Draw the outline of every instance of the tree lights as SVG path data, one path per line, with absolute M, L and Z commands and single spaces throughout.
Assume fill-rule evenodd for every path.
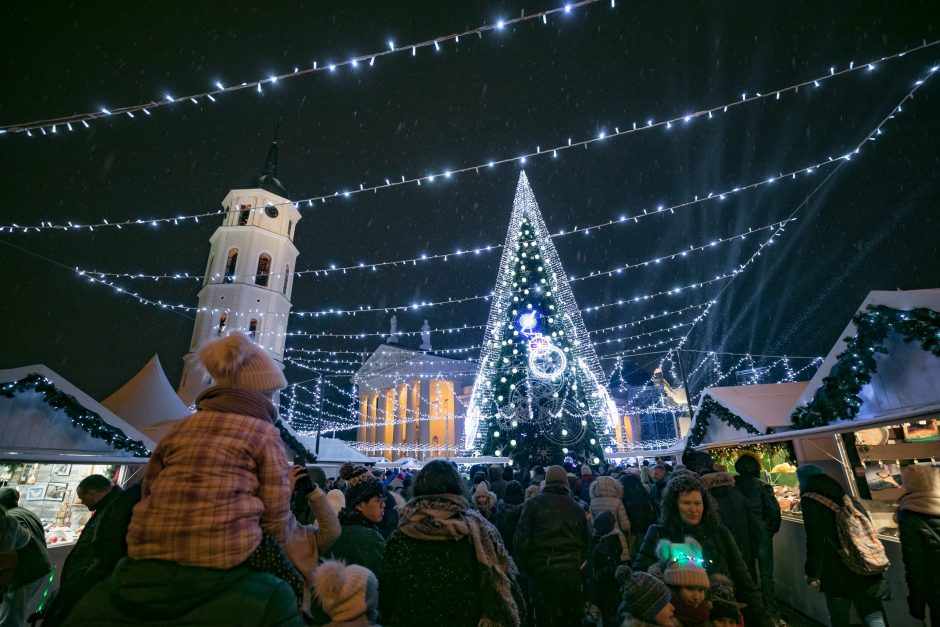
M 506 456 L 524 464 L 560 462 L 565 455 L 586 461 L 603 458 L 603 445 L 610 441 L 610 427 L 617 415 L 603 382 L 605 378 L 525 174 L 521 172 L 481 354 L 481 366 L 473 388 L 466 421 L 466 448 Z

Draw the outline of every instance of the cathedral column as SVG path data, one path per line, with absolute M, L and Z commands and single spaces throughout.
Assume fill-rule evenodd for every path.
M 408 389 L 406 384 L 401 384 L 396 387 L 396 399 L 397 403 L 396 412 L 396 421 L 400 424 L 396 424 L 394 428 L 394 444 L 396 448 L 394 454 L 396 459 L 404 456 L 402 449 L 402 444 L 407 441 L 406 436 Z
M 375 391 L 370 395 L 369 406 L 370 404 L 369 410 L 368 433 L 367 439 L 370 444 L 374 445 L 376 441 L 376 427 L 377 417 L 378 395 Z
M 368 415 L 368 403 L 367 398 L 364 394 L 359 397 L 360 404 L 359 413 L 359 421 L 360 425 L 357 431 L 357 441 L 361 443 L 366 442 L 366 438 Z
M 394 387 L 384 389 L 382 396 L 382 413 L 383 419 L 381 433 L 381 440 L 384 444 L 383 449 L 383 454 L 390 459 L 393 455 L 392 448 L 394 429 L 394 422 L 396 415 L 395 406 L 396 396 Z
M 420 380 L 420 390 L 419 401 L 420 413 L 418 426 L 419 442 L 422 446 L 428 446 L 431 444 L 430 431 L 430 409 L 431 381 L 427 379 Z M 431 452 L 425 451 L 420 459 L 429 459 L 431 456 Z
M 418 396 L 419 390 L 419 381 L 415 380 L 406 386 L 407 392 L 408 406 L 406 411 L 407 419 L 405 434 L 405 442 L 408 447 L 414 446 L 417 442 L 418 413 L 420 409 L 420 405 Z M 409 448 L 405 454 L 409 456 L 419 457 Z

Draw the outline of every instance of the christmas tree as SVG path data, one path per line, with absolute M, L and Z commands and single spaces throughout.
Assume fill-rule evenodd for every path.
M 600 463 L 618 412 L 603 383 L 604 376 L 563 269 L 524 172 L 519 180 L 482 349 L 480 370 L 475 381 L 467 415 L 467 447 L 482 454 L 512 457 L 513 461 L 526 466 L 561 463 L 566 457 L 575 462 Z

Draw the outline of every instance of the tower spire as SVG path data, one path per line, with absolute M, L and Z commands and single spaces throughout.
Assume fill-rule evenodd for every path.
M 280 123 L 278 120 L 275 130 L 274 137 L 268 151 L 261 175 L 256 178 L 252 186 L 269 191 L 285 198 L 289 198 L 285 189 L 277 177 L 278 161 L 278 138 Z

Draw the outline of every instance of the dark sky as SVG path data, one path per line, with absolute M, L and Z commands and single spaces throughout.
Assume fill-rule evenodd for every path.
M 217 209 L 229 188 L 246 186 L 259 172 L 276 123 L 281 121 L 279 177 L 294 200 L 392 179 L 437 173 L 579 140 L 649 119 L 664 120 L 809 79 L 939 39 L 935 2 L 651 3 L 606 0 L 565 14 L 433 48 L 381 57 L 374 66 L 304 76 L 194 104 L 184 101 L 135 118 L 113 116 L 71 133 L 44 137 L 0 136 L 5 195 L 0 222 L 26 224 L 184 215 Z M 216 80 L 231 84 L 383 49 L 387 40 L 418 42 L 558 6 L 554 3 L 386 2 L 269 3 L 262 8 L 234 8 L 238 3 L 152 3 L 121 9 L 106 5 L 17 3 L 5 13 L 3 125 L 208 91 Z M 690 335 L 686 349 L 824 356 L 868 291 L 940 287 L 938 255 L 938 88 L 936 77 L 796 214 L 799 219 L 734 281 L 584 314 L 588 330 L 621 324 L 719 297 L 717 305 Z M 531 160 L 524 167 L 552 232 L 676 204 L 820 162 L 853 149 L 940 58 L 938 45 L 855 73 L 668 129 L 658 128 Z M 157 352 L 175 385 L 193 322 L 178 312 L 143 305 L 55 264 L 116 272 L 203 272 L 217 218 L 192 223 L 82 232 L 0 233 L 0 259 L 6 275 L 0 368 L 43 362 L 100 399 L 117 388 Z M 299 269 L 393 260 L 503 242 L 520 166 L 508 164 L 422 186 L 410 185 L 304 207 L 296 238 Z M 579 275 L 662 256 L 784 219 L 796 210 L 832 168 L 639 221 L 554 240 L 568 275 Z M 498 251 L 449 261 L 296 280 L 293 302 L 296 311 L 399 305 L 488 293 L 496 280 Z M 767 233 L 655 265 L 571 283 L 581 308 L 671 289 L 727 273 L 750 256 Z M 485 323 L 489 303 L 475 302 L 397 314 L 401 330 L 417 331 L 426 317 L 434 328 Z M 377 313 L 353 317 L 291 318 L 291 331 L 375 332 L 388 330 L 388 314 Z M 122 280 L 117 282 L 154 300 L 196 306 L 197 282 Z M 378 340 L 311 340 L 292 336 L 288 347 L 356 351 L 374 348 Z M 629 336 L 693 319 L 693 312 L 594 336 L 594 341 Z M 480 330 L 432 337 L 436 349 L 477 345 Z M 677 335 L 661 333 L 597 347 L 602 356 Z M 695 386 L 709 384 L 710 365 L 697 370 Z M 637 357 L 638 365 L 653 368 L 657 355 Z M 293 381 L 312 376 L 292 367 Z M 700 357 L 688 353 L 687 364 L 693 370 Z

